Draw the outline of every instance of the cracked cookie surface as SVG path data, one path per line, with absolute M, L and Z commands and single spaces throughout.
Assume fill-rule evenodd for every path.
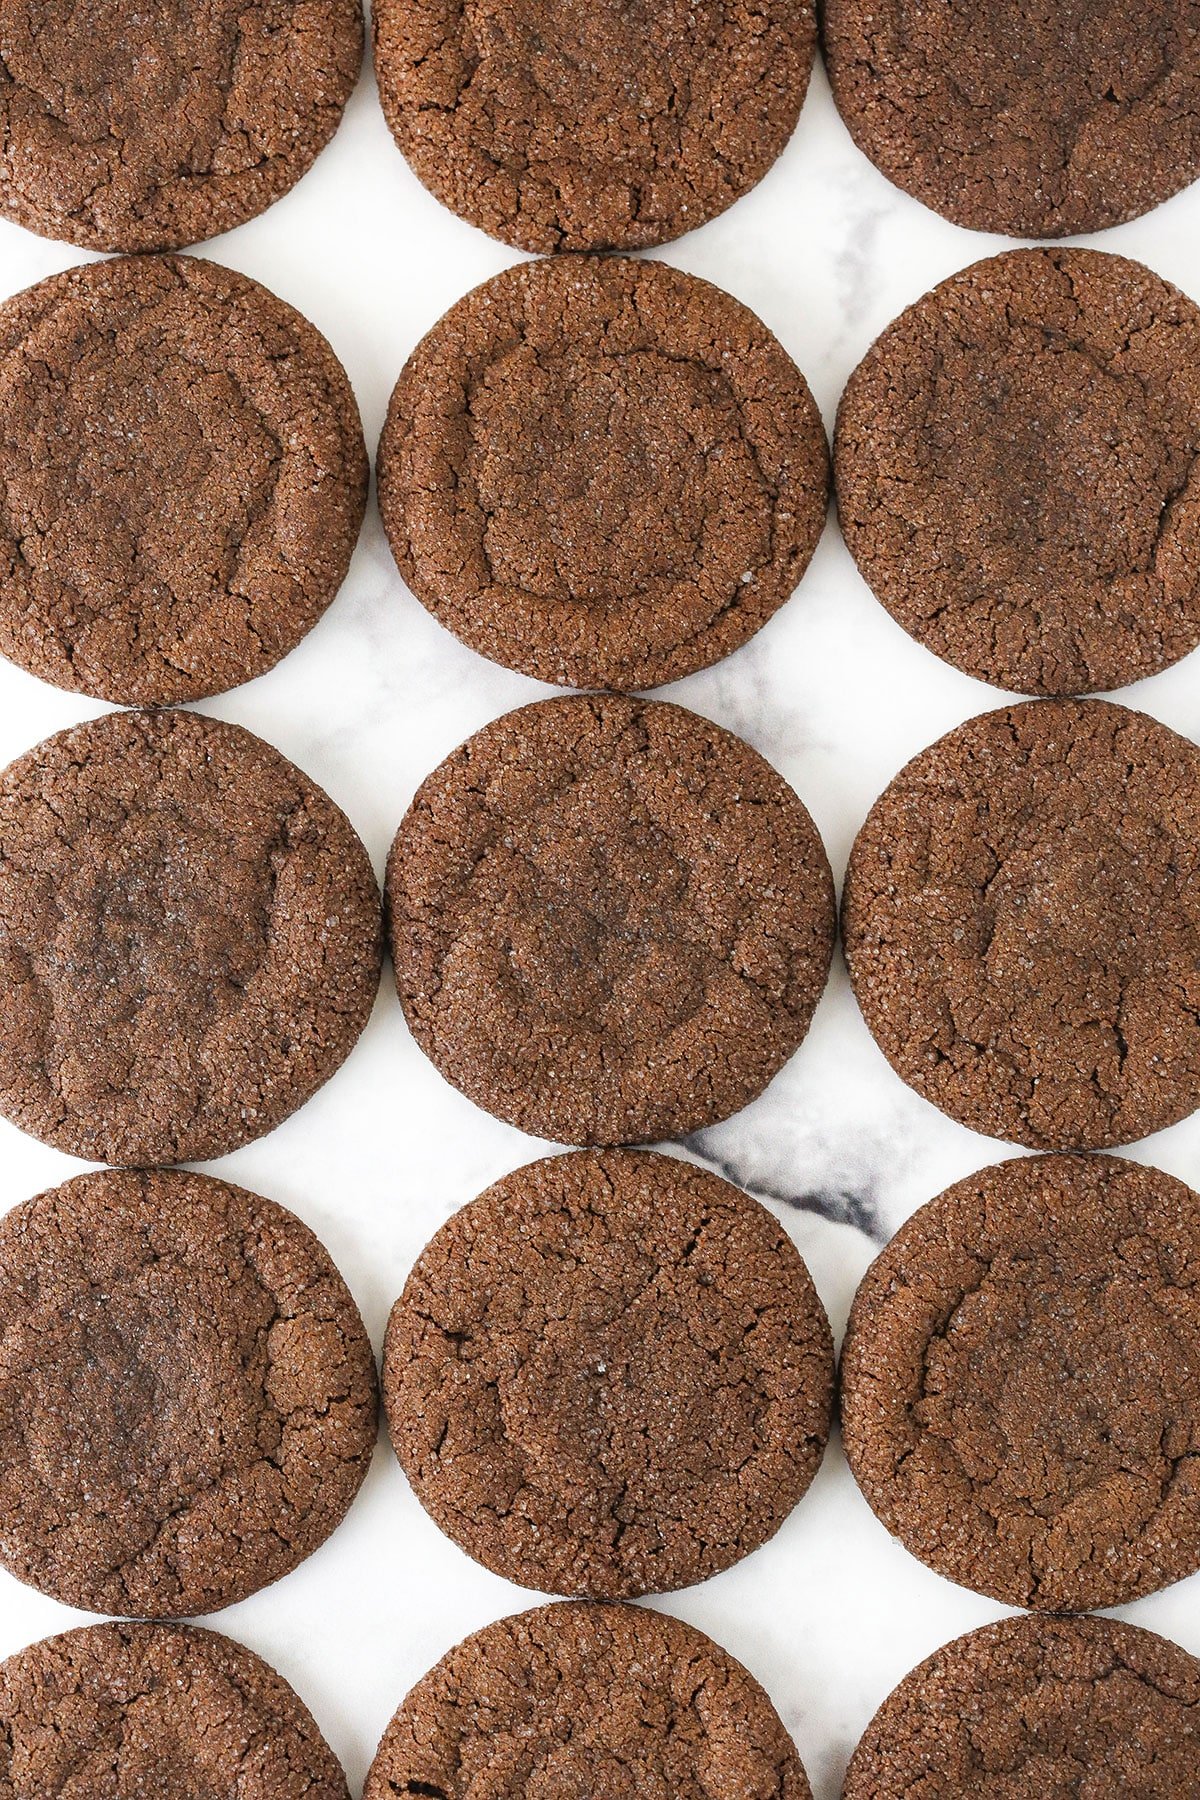
M 806 1492 L 828 1437 L 833 1378 L 830 1326 L 804 1263 L 780 1225 L 761 1204 L 707 1171 L 668 1157 L 617 1150 L 578 1152 L 530 1164 L 497 1183 L 451 1219 L 424 1250 L 392 1312 L 385 1349 L 383 1391 L 394 1448 L 419 1497 L 440 1527 L 487 1567 L 518 1584 L 565 1594 L 616 1600 L 690 1585 L 732 1564 L 770 1538 Z
M 987 7 L 959 0 L 932 8 L 914 0 L 827 0 L 823 15 L 824 52 L 835 102 L 858 147 L 893 183 L 960 226 L 1018 237 L 1056 237 L 1099 230 L 1146 213 L 1200 175 L 1200 7 L 1195 0 L 1154 0 L 1134 10 L 1116 0 L 1033 0 L 1020 6 Z
M 198 698 L 236 685 L 273 667 L 314 625 L 343 583 L 364 512 L 368 469 L 355 400 L 342 367 L 317 329 L 259 284 L 205 260 L 161 256 L 96 263 L 53 276 L 0 306 L 0 652 L 45 680 L 119 703 L 158 704 Z
M 239 727 L 183 711 L 111 713 L 55 735 L 0 774 L 0 986 L 5 996 L 5 1030 L 0 1036 L 0 1112 L 37 1137 L 85 1160 L 139 1164 L 206 1160 L 231 1151 L 279 1124 L 336 1071 L 365 1025 L 377 990 L 381 951 L 378 892 L 364 847 L 334 802 L 278 751 Z
M 843 534 L 864 578 L 899 623 L 929 649 L 968 673 L 1019 692 L 1065 694 L 1122 686 L 1166 667 L 1200 643 L 1200 313 L 1182 293 L 1137 263 L 1092 250 L 1016 250 L 979 263 L 932 290 L 888 327 L 850 377 L 839 411 L 834 444 L 838 509 Z
M 832 878 L 821 840 L 803 804 L 771 766 L 733 735 L 673 704 L 609 695 L 551 699 L 506 714 L 461 745 L 425 780 L 395 838 L 388 866 L 387 906 L 398 993 L 415 1040 L 447 1078 L 477 1104 L 534 1135 L 580 1145 L 655 1141 L 723 1119 L 754 1099 L 802 1041 L 827 978 L 834 934 Z
M 936 1652 L 901 1682 L 875 1714 L 851 1762 L 842 1791 L 843 1800 L 1022 1800 L 1110 1800 L 1117 1794 L 1144 1800 L 1177 1800 L 1194 1789 L 1200 1744 L 1200 1663 L 1176 1645 L 1151 1632 L 1109 1619 L 1056 1619 L 1009 1618 L 959 1638 Z
M 844 890 L 843 937 L 854 992 L 875 1040 L 901 1077 L 950 1116 L 982 1133 L 1044 1149 L 1093 1150 L 1136 1140 L 1183 1118 L 1200 1104 L 1200 877 L 1196 825 L 1200 812 L 1200 750 L 1150 717 L 1104 701 L 1046 700 L 1001 709 L 966 722 L 913 759 L 875 803 L 852 849 Z
M 16 0 L 0 0 L 0 213 L 37 232 L 99 251 L 141 251 L 177 248 L 225 232 L 258 214 L 294 185 L 334 133 L 359 72 L 364 41 L 359 0 L 157 0 L 135 9 L 106 0 L 41 0 L 35 8 Z
M 786 146 L 800 113 L 815 53 L 816 24 L 809 0 L 478 0 L 377 0 L 373 10 L 376 71 L 383 110 L 397 143 L 419 178 L 444 205 L 497 238 L 532 252 L 647 248 L 678 236 L 726 209 L 760 180 Z
M 18 1577 L 72 1607 L 145 1617 L 190 1616 L 230 1605 L 289 1572 L 321 1544 L 341 1521 L 365 1476 L 377 1433 L 373 1354 L 354 1301 L 323 1246 L 299 1219 L 271 1201 L 210 1178 L 172 1169 L 85 1174 L 12 1209 L 0 1222 L 0 1561 Z
M 394 390 L 378 458 L 380 506 L 393 554 L 408 585 L 441 623 L 482 654 L 541 679 L 571 686 L 639 689 L 680 678 L 727 655 L 757 631 L 795 590 L 825 524 L 829 461 L 822 422 L 803 376 L 775 338 L 749 310 L 714 286 L 655 262 L 567 257 L 507 270 L 461 300 L 417 346 Z
M 431 1793 L 445 1800 L 556 1800 L 565 1794 L 586 1794 L 590 1800 L 791 1800 L 810 1800 L 810 1788 L 793 1745 L 766 1694 L 746 1669 L 705 1635 L 679 1621 L 641 1607 L 566 1602 L 506 1618 L 460 1643 L 410 1693 L 385 1732 L 366 1784 L 364 1800 Z
M 108 1623 L 69 1631 L 30 1646 L 0 1665 L 0 1795 L 13 1800 L 187 1800 L 350 1800 L 345 1778 L 310 1713 L 287 1682 L 257 1655 L 222 1634 L 192 1627 Z
M 1006 1162 L 968 1178 L 920 1208 L 871 1266 L 855 1297 L 841 1359 L 843 1443 L 858 1484 L 882 1522 L 916 1555 L 946 1577 L 1015 1606 L 1070 1612 L 1119 1605 L 1200 1569 L 1200 1198 L 1179 1180 L 1118 1158 L 1054 1156 Z

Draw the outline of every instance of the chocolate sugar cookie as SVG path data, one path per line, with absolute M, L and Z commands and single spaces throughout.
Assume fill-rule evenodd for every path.
M 233 1603 L 292 1570 L 340 1524 L 364 1477 L 376 1437 L 375 1371 L 371 1348 L 353 1300 L 323 1246 L 297 1217 L 270 1201 L 224 1183 L 174 1169 L 86 1174 L 17 1207 L 0 1220 L 0 1561 L 22 1580 L 84 1610 L 152 1617 L 196 1615 Z
M 162 1625 L 105 1624 L 69 1631 L 36 1644 L 0 1664 L 0 1794 L 16 1800 L 192 1800 L 350 1800 L 344 1775 L 308 1710 L 285 1680 L 244 1646 L 209 1630 Z
M 1153 719 L 1107 702 L 1056 700 L 1012 706 L 969 721 L 914 758 L 875 803 L 854 844 L 844 888 L 843 936 L 854 991 L 874 1037 L 902 1079 L 953 1117 L 978 1131 L 1040 1148 L 1093 1149 L 1135 1140 L 1183 1118 L 1200 1103 L 1200 750 Z
M 1121 1159 L 1054 1156 L 1006 1162 L 961 1182 L 920 1209 L 876 1259 L 855 1297 L 842 1357 L 842 1432 L 852 1470 L 872 1508 L 905 1546 L 944 1576 L 1013 1605 L 1072 1612 L 1121 1604 L 1200 1569 L 1200 1197 L 1172 1177 Z
M 207 261 L 162 256 L 95 263 L 52 277 L 0 306 L 0 652 L 49 682 L 121 703 L 156 704 L 197 698 L 235 685 L 269 669 L 315 625 L 345 576 L 366 504 L 367 464 L 356 404 L 344 371 L 323 337 L 295 311 L 250 279 Z
M 540 702 L 504 716 L 474 735 L 426 778 L 397 834 L 388 867 L 387 906 L 398 992 L 414 1037 L 442 1073 L 477 1104 L 534 1135 L 575 1144 L 644 1142 L 683 1134 L 732 1114 L 757 1096 L 802 1041 L 827 977 L 834 933 L 832 878 L 823 846 L 806 809 L 779 775 L 741 740 L 676 705 L 594 694 Z
M 554 1156 L 514 1172 L 455 1215 L 425 1249 L 392 1312 L 385 1349 L 384 1394 L 393 1445 L 419 1497 L 441 1527 L 484 1565 L 518 1583 L 555 1592 L 614 1599 L 689 1585 L 734 1563 L 771 1537 L 810 1485 L 828 1437 L 833 1372 L 830 1328 L 804 1263 L 780 1225 L 760 1203 L 705 1170 L 662 1156 L 613 1149 Z
M 823 15 L 825 57 L 836 104 L 857 145 L 892 182 L 959 225 L 1020 237 L 1054 237 L 1094 231 L 1137 217 L 1165 200 L 1200 175 L 1200 11 L 1193 0 L 1157 0 L 1135 9 L 1114 0 L 1042 0 L 1018 6 L 923 5 L 920 0 L 826 0 Z
M 374 0 L 375 66 L 383 109 L 396 141 L 418 177 L 442 203 L 494 236 L 528 251 L 632 249 L 662 244 L 723 211 L 758 182 L 781 153 L 794 129 L 810 76 L 817 36 L 812 0 L 744 0 L 732 7 L 705 0 L 586 4 L 581 0 L 487 0 L 469 7 L 461 0 Z
M 828 460 L 823 425 L 805 380 L 781 346 L 752 313 L 712 285 L 653 261 L 567 257 L 506 270 L 460 301 L 420 344 L 396 384 L 378 454 L 380 505 L 393 553 L 409 587 L 439 620 L 477 651 L 542 680 L 581 687 L 644 688 L 681 677 L 730 653 L 758 630 L 791 594 L 811 558 L 827 512 Z
M 839 519 L 849 548 L 869 585 L 900 624 L 923 644 L 968 673 L 1018 691 L 1059 695 L 1120 686 L 1168 666 L 1200 641 L 1200 314 L 1184 295 L 1139 264 L 1092 250 L 1016 250 L 974 265 L 929 293 L 887 328 L 851 377 L 837 417 L 836 460 Z
M 409 1694 L 384 1734 L 365 1786 L 364 1800 L 392 1800 L 392 1796 L 434 1794 L 442 1800 L 551 1800 L 551 1796 L 581 1794 L 592 1800 L 717 1800 L 718 1795 L 748 1800 L 809 1800 L 810 1789 L 796 1751 L 766 1694 L 744 1667 L 702 1633 L 672 1618 L 635 1606 L 562 1602 L 501 1620 L 459 1643 Z
M 961 1800 L 967 1795 L 996 1800 L 1110 1800 L 1118 1794 L 1144 1800 L 1177 1800 L 1194 1791 L 1200 1746 L 1200 1663 L 1173 1643 L 1151 1632 L 1107 1619 L 1057 1619 L 1008 1618 L 959 1638 L 934 1654 L 900 1683 L 872 1719 L 847 1772 L 842 1800 Z
M 4 75 L 0 88 L 0 214 L 46 236 L 99 250 L 138 251 L 177 248 L 225 232 L 260 213 L 295 184 L 332 136 L 361 67 L 363 30 L 359 0 L 267 0 L 251 9 L 236 0 L 163 0 L 137 11 L 102 0 L 39 0 L 37 7 L 4 0 L 0 4 Z
M 6 1025 L 0 1036 L 0 1112 L 38 1138 L 87 1160 L 140 1164 L 203 1160 L 227 1153 L 278 1125 L 335 1072 L 366 1023 L 377 988 L 380 962 L 378 893 L 363 844 L 334 802 L 280 753 L 242 728 L 186 712 L 111 713 L 55 735 L 0 773 L 0 986 Z

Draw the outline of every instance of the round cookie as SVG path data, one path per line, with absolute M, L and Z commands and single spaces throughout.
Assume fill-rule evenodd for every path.
M 839 520 L 849 548 L 868 584 L 901 625 L 928 648 L 969 674 L 1011 689 L 1046 695 L 1119 687 L 1162 669 L 1200 644 L 1200 312 L 1180 291 L 1138 264 L 1099 252 L 1066 248 L 1012 251 L 976 264 L 936 288 L 889 325 L 851 377 L 839 409 L 835 449 Z
M 407 0 L 374 0 L 375 67 L 383 110 L 397 143 L 423 185 L 460 216 L 515 247 L 534 252 L 646 248 L 679 236 L 723 211 L 761 179 L 785 147 L 797 122 L 815 55 L 816 27 L 812 0 L 745 0 L 732 7 L 709 0 L 665 0 L 660 4 L 581 4 L 579 0 L 491 0 L 469 7 L 461 0 L 436 0 L 419 8 Z
M 199 698 L 262 674 L 298 643 L 328 606 L 345 576 L 364 512 L 368 469 L 357 409 L 346 375 L 324 338 L 300 315 L 257 283 L 208 261 L 162 256 L 94 263 L 52 277 L 0 306 L 0 652 L 49 682 L 120 703 L 159 704 Z
M 379 896 L 366 852 L 348 821 L 327 795 L 276 750 L 240 727 L 188 712 L 111 713 L 55 735 L 0 773 L 0 989 L 5 995 L 5 1029 L 0 1035 L 0 1113 L 44 1141 L 87 1160 L 139 1164 L 206 1160 L 227 1153 L 278 1125 L 332 1075 L 352 1048 L 371 1011 L 380 971 Z
M 853 846 L 843 895 L 843 938 L 854 992 L 877 1043 L 903 1079 L 952 1117 L 982 1133 L 1046 1149 L 1097 1149 L 1132 1141 L 1175 1122 L 1200 1105 L 1200 750 L 1153 719 L 1105 701 L 1048 700 L 1009 707 L 966 722 L 913 759 L 876 801 Z
M 1095 231 L 1137 217 L 1165 200 L 1200 175 L 1200 20 L 1194 0 L 1156 0 L 1135 10 L 1114 0 L 1040 0 L 1024 6 L 926 5 L 913 0 L 826 0 L 823 15 L 824 52 L 835 102 L 856 144 L 892 182 L 959 226 L 1017 237 L 1056 237 Z
M 378 458 L 380 507 L 393 553 L 407 584 L 436 618 L 480 653 L 542 680 L 581 687 L 644 688 L 680 678 L 729 654 L 767 622 L 801 580 L 823 528 L 828 498 L 828 454 L 822 421 L 804 378 L 775 338 L 747 308 L 707 282 L 652 261 L 568 257 L 520 265 L 493 278 L 455 305 L 414 351 L 393 392 Z
M 828 975 L 834 932 L 832 877 L 820 838 L 804 806 L 778 774 L 744 742 L 679 706 L 612 695 L 590 695 L 539 702 L 505 715 L 462 744 L 423 782 L 396 836 L 388 864 L 386 899 L 398 993 L 415 1039 L 445 1077 L 479 1105 L 536 1136 L 580 1145 L 652 1141 L 684 1134 L 731 1115 L 757 1096 L 802 1041 Z
M 811 1800 L 809 1786 L 796 1751 L 768 1697 L 746 1669 L 706 1636 L 680 1621 L 640 1607 L 566 1602 L 505 1618 L 461 1642 L 409 1693 L 384 1735 L 367 1779 L 363 1800 L 390 1800 L 398 1794 L 437 1794 L 440 1800 L 546 1800 L 569 1794 L 588 1795 L 590 1800 L 680 1800 L 681 1795 L 744 1800 Z
M 841 1407 L 845 1451 L 863 1494 L 889 1530 L 939 1574 L 1012 1605 L 1064 1612 L 1120 1605 L 1200 1569 L 1200 1198 L 1176 1179 L 1122 1159 L 1055 1156 L 1009 1161 L 969 1177 L 921 1208 L 874 1261 L 856 1295 L 841 1356 Z
M 954 1800 L 1108 1800 L 1118 1794 L 1145 1800 L 1176 1800 L 1193 1790 L 1200 1743 L 1200 1663 L 1166 1638 L 1113 1620 L 1014 1617 L 962 1636 L 935 1653 L 901 1682 L 873 1717 L 851 1761 L 842 1791 L 843 1800 Z
M 365 1476 L 377 1434 L 373 1352 L 353 1300 L 324 1247 L 300 1220 L 271 1201 L 206 1177 L 176 1170 L 108 1171 L 81 1176 L 11 1210 L 0 1222 L 0 1562 L 23 1581 L 83 1610 L 148 1617 L 191 1616 L 232 1604 L 291 1571 L 339 1525 Z
M 359 0 L 269 0 L 251 9 L 237 0 L 160 0 L 136 13 L 99 0 L 43 0 L 33 8 L 17 0 L 0 0 L 0 28 L 5 78 L 0 88 L 0 214 L 39 233 L 98 251 L 148 251 L 181 247 L 227 231 L 260 213 L 298 182 L 335 131 L 360 69 L 364 34 Z
M 193 1627 L 108 1623 L 69 1631 L 36 1644 L 0 1664 L 0 1792 L 9 1800 L 50 1800 L 51 1796 L 87 1796 L 89 1800 L 248 1800 L 350 1800 L 344 1775 L 310 1713 L 287 1682 L 264 1661 L 226 1636 Z
M 656 1154 L 587 1150 L 538 1161 L 503 1179 L 450 1219 L 423 1252 L 390 1316 L 382 1385 L 393 1446 L 422 1503 L 442 1529 L 485 1566 L 520 1585 L 612 1600 L 687 1586 L 731 1565 L 771 1537 L 807 1490 L 828 1437 L 833 1384 L 832 1342 L 826 1316 L 803 1261 L 773 1215 L 743 1192 L 693 1165 Z

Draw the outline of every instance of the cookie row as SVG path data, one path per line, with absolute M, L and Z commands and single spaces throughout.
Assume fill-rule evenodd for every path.
M 567 1144 L 645 1143 L 680 1136 L 727 1117 L 756 1098 L 801 1043 L 827 979 L 835 933 L 833 881 L 820 836 L 802 803 L 777 773 L 741 740 L 678 706 L 617 695 L 584 695 L 535 703 L 486 725 L 426 778 L 397 833 L 388 863 L 386 909 L 397 988 L 413 1036 L 442 1074 L 481 1107 L 535 1135 Z M 0 1112 L 46 1142 L 92 1160 L 139 1165 L 209 1159 L 254 1139 L 290 1115 L 338 1068 L 364 1027 L 378 988 L 381 954 L 379 895 L 364 847 L 331 800 L 280 754 L 243 729 L 183 711 L 113 713 L 51 737 L 0 775 L 0 968 L 9 1016 L 0 1051 Z M 1200 1103 L 1200 925 L 1194 823 L 1200 812 L 1200 750 L 1151 718 L 1105 701 L 1041 700 L 971 719 L 912 760 L 877 801 L 857 837 L 847 869 L 841 924 L 852 984 L 867 1024 L 902 1079 L 964 1125 L 1040 1149 L 1093 1150 L 1133 1141 L 1189 1115 Z
M 809 82 L 818 36 L 812 0 L 599 7 L 566 0 L 552 8 L 496 0 L 469 8 L 460 0 L 378 0 L 373 9 L 376 75 L 386 120 L 418 177 L 446 205 L 495 236 L 529 251 L 630 248 L 655 246 L 716 216 L 761 180 L 791 138 Z M 359 72 L 363 34 L 359 0 L 274 4 L 249 15 L 233 0 L 210 0 L 199 10 L 176 1 L 120 27 L 104 10 L 60 4 L 6 19 L 0 211 L 34 230 L 92 248 L 129 251 L 180 247 L 227 230 L 260 212 L 299 180 L 336 129 Z M 1056 236 L 1108 227 L 1159 204 L 1200 174 L 1200 50 L 1189 9 L 1162 5 L 1133 11 L 1112 0 L 1073 0 L 1054 8 L 926 9 L 912 0 L 831 0 L 823 15 L 824 48 L 835 99 L 856 143 L 892 181 L 962 225 L 1020 236 Z
M 430 613 L 478 652 L 546 682 L 629 691 L 675 680 L 732 653 L 768 621 L 801 581 L 823 529 L 830 481 L 825 431 L 804 377 L 761 321 L 722 290 L 656 262 L 564 257 L 510 268 L 458 302 L 415 349 L 393 392 L 378 459 L 381 514 L 400 573 Z M 214 693 L 267 671 L 313 627 L 342 583 L 364 514 L 368 468 L 354 396 L 333 351 L 309 323 L 256 283 L 209 262 L 144 256 L 68 270 L 0 306 L 1 652 L 44 679 L 119 703 L 166 704 Z M 1200 643 L 1195 465 L 1200 447 L 1200 310 L 1141 265 L 1096 251 L 1018 250 L 973 266 L 933 290 L 887 329 L 850 378 L 838 415 L 834 464 L 841 530 L 868 583 L 901 625 L 967 673 L 1022 692 L 1064 694 L 1122 685 L 1168 666 Z
M 564 1604 L 505 1618 L 460 1643 L 410 1692 L 386 1729 L 367 1778 L 364 1800 L 431 1794 L 442 1800 L 523 1800 L 545 1793 L 674 1800 L 681 1794 L 769 1800 L 810 1800 L 811 1789 L 796 1749 L 764 1690 L 742 1665 L 699 1631 L 664 1615 L 629 1606 Z M 1050 1794 L 1136 1793 L 1143 1800 L 1176 1800 L 1193 1792 L 1200 1741 L 1200 1663 L 1162 1637 L 1115 1621 L 1012 1618 L 954 1640 L 902 1681 L 871 1720 L 846 1771 L 843 1800 L 961 1800 L 964 1794 L 1036 1800 Z M 41 1800 L 52 1790 L 131 1800 L 152 1791 L 163 1800 L 237 1791 L 261 1800 L 350 1800 L 345 1777 L 310 1713 L 283 1678 L 239 1643 L 210 1631 L 180 1626 L 108 1624 L 74 1630 L 34 1645 L 0 1664 L 0 1788 L 14 1800 Z
M 619 1599 L 695 1584 L 749 1554 L 775 1533 L 809 1487 L 828 1439 L 833 1391 L 833 1348 L 825 1313 L 802 1260 L 766 1208 L 712 1174 L 664 1156 L 613 1150 L 557 1156 L 518 1171 L 457 1214 L 425 1249 L 390 1317 L 383 1393 L 394 1447 L 420 1499 L 440 1525 L 482 1563 L 519 1584 L 563 1594 Z M 363 1480 L 376 1438 L 375 1365 L 358 1311 L 323 1247 L 293 1215 L 262 1197 L 186 1171 L 156 1169 L 85 1174 L 10 1210 L 0 1224 L 0 1564 L 45 1593 L 86 1610 L 149 1618 L 192 1616 L 234 1603 L 291 1571 L 338 1526 Z
M 425 1248 L 391 1314 L 382 1391 L 394 1449 L 419 1499 L 448 1536 L 497 1575 L 548 1592 L 615 1601 L 692 1585 L 732 1565 L 771 1538 L 807 1491 L 828 1440 L 834 1381 L 830 1327 L 804 1264 L 775 1219 L 754 1200 L 705 1170 L 657 1155 L 613 1149 L 557 1155 L 514 1172 L 456 1214 Z M 87 1174 L 13 1209 L 0 1224 L 0 1562 L 66 1604 L 130 1616 L 188 1616 L 228 1605 L 289 1572 L 336 1528 L 359 1488 L 375 1441 L 375 1368 L 360 1316 L 321 1244 L 285 1209 L 236 1188 L 179 1170 Z M 908 1549 L 945 1576 L 1009 1604 L 1065 1613 L 1124 1604 L 1200 1569 L 1200 1489 L 1192 1473 L 1200 1446 L 1200 1196 L 1167 1175 L 1117 1158 L 1052 1155 L 988 1168 L 924 1205 L 879 1255 L 857 1292 L 841 1357 L 841 1419 L 849 1465 L 875 1512 Z
M 547 701 L 495 722 L 455 753 L 425 782 L 397 836 L 388 868 L 388 908 L 398 981 L 416 1038 L 453 1082 L 490 1110 L 566 1143 L 644 1141 L 681 1133 L 732 1113 L 760 1091 L 801 1042 L 827 977 L 834 932 L 832 876 L 817 832 L 802 804 L 769 765 L 738 739 L 681 708 L 611 695 Z M 365 849 L 335 804 L 284 757 L 243 729 L 186 711 L 112 713 L 53 736 L 0 774 L 0 976 L 8 1009 L 0 1054 L 0 1111 L 37 1137 L 89 1160 L 140 1165 L 209 1159 L 252 1140 L 284 1119 L 338 1069 L 364 1027 L 377 991 L 381 961 L 380 898 Z

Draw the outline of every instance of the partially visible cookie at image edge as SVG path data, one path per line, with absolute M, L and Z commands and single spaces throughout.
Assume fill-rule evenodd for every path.
M 1200 633 L 1200 310 L 1174 286 L 1128 258 L 1073 248 L 1014 250 L 973 265 L 927 293 L 885 329 L 850 377 L 839 408 L 834 449 L 839 522 L 850 551 L 878 599 L 919 642 L 968 674 L 1023 693 L 1070 694 L 1117 687 L 1155 673 L 1196 648 Z
M 373 10 L 375 66 L 383 111 L 398 145 L 424 186 L 461 217 L 518 248 L 533 252 L 647 248 L 678 236 L 726 209 L 764 176 L 791 138 L 807 88 L 817 40 L 812 0 L 744 0 L 734 7 L 698 0 L 616 6 L 561 0 L 551 7 L 528 0 L 487 0 L 468 9 L 461 0 L 378 0 Z
M 684 1134 L 736 1112 L 757 1096 L 802 1042 L 828 975 L 835 929 L 832 876 L 819 835 L 805 807 L 774 769 L 740 739 L 679 706 L 613 695 L 590 695 L 542 701 L 496 719 L 452 753 L 422 784 L 395 838 L 388 864 L 386 902 L 397 989 L 413 1036 L 443 1075 L 477 1104 L 534 1135 L 578 1145 L 649 1142 Z
M 207 1629 L 160 1624 L 107 1623 L 68 1631 L 34 1644 L 0 1663 L 0 1790 L 8 1800 L 45 1800 L 58 1795 L 103 1796 L 105 1800 L 197 1800 L 197 1796 L 253 1795 L 253 1800 L 350 1800 L 345 1776 L 309 1711 L 283 1677 L 239 1642 Z
M 730 654 L 766 623 L 799 583 L 823 528 L 828 498 L 828 454 L 822 422 L 804 377 L 776 339 L 746 307 L 707 282 L 653 261 L 565 257 L 508 269 L 459 301 L 417 346 L 394 389 L 378 456 L 380 506 L 390 544 L 406 583 L 437 619 L 481 654 L 543 680 L 570 686 L 639 689 L 677 679 Z
M 1200 34 L 1194 1 L 1157 0 L 1134 9 L 1117 0 L 1066 0 L 1054 5 L 928 7 L 915 0 L 826 0 L 822 23 L 824 53 L 835 103 L 856 144 L 889 180 L 959 226 L 1017 237 L 1057 237 L 1096 231 L 1139 217 L 1200 176 Z
M 356 403 L 344 370 L 317 328 L 260 284 L 207 260 L 163 255 L 87 264 L 51 277 L 0 305 L 0 653 L 49 682 L 119 703 L 160 704 L 191 700 L 237 685 L 272 668 L 320 618 L 346 576 L 365 508 L 368 467 Z
M 469 1800 L 484 1792 L 493 1800 L 526 1800 L 530 1794 L 637 1794 L 655 1800 L 696 1793 L 770 1800 L 811 1800 L 811 1790 L 793 1744 L 763 1689 L 742 1665 L 701 1632 L 661 1613 L 635 1606 L 566 1602 L 505 1618 L 461 1642 L 410 1692 L 385 1732 L 366 1782 L 363 1800 L 389 1800 L 393 1795 L 434 1793 L 446 1800 Z
M 1014 1617 L 964 1635 L 937 1651 L 897 1685 L 873 1717 L 852 1758 L 842 1790 L 843 1800 L 904 1800 L 918 1791 L 924 1800 L 960 1800 L 964 1794 L 1007 1800 L 1046 1800 L 1047 1795 L 1138 1795 L 1140 1800 L 1176 1800 L 1193 1791 L 1200 1746 L 1200 1662 L 1165 1637 L 1114 1620 Z
M 833 1387 L 832 1343 L 825 1313 L 800 1254 L 765 1207 L 715 1175 L 676 1159 L 629 1150 L 571 1152 L 515 1170 L 453 1216 L 423 1251 L 391 1313 L 382 1386 L 394 1448 L 419 1498 L 442 1529 L 487 1567 L 517 1583 L 555 1593 L 614 1599 L 688 1586 L 741 1559 L 772 1536 L 808 1488 L 827 1442 Z
M 294 185 L 333 135 L 358 76 L 364 47 L 360 0 L 269 0 L 250 10 L 237 0 L 161 0 L 141 13 L 73 0 L 41 0 L 35 8 L 7 0 L 0 11 L 6 79 L 0 89 L 0 214 L 48 237 L 103 251 L 146 251 L 180 248 L 228 231 L 259 214 Z
M 1200 1556 L 1200 1197 L 1177 1179 L 1121 1158 L 1053 1155 L 1005 1162 L 965 1179 L 921 1207 L 876 1258 L 857 1291 L 841 1356 L 842 1441 L 858 1485 L 880 1520 L 908 1549 L 945 1577 L 1011 1605 L 1068 1613 L 1123 1604 L 1194 1573 Z
M 1043 1149 L 1097 1150 L 1136 1140 L 1180 1120 L 1200 1105 L 1200 749 L 1149 716 L 1102 700 L 1052 699 L 1008 707 L 968 720 L 912 759 L 876 801 L 852 846 L 843 895 L 843 937 L 851 982 L 866 1023 L 896 1072 L 919 1093 L 974 1131 Z

